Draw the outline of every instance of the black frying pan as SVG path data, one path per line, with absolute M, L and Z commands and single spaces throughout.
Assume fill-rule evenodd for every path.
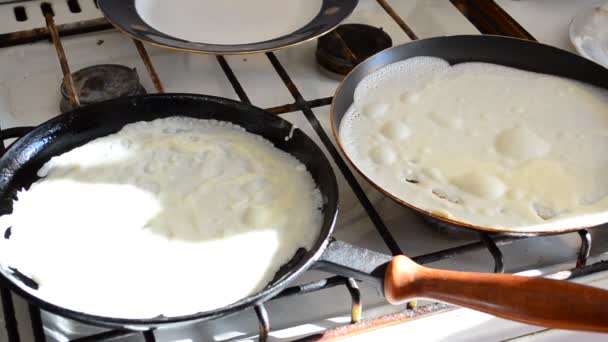
M 498 315 L 510 319 L 553 327 L 608 331 L 608 294 L 604 291 L 560 281 L 501 275 L 433 270 L 419 266 L 403 256 L 392 257 L 352 246 L 330 238 L 337 214 L 338 190 L 334 174 L 328 160 L 310 138 L 296 128 L 292 139 L 284 140 L 291 132 L 291 124 L 258 108 L 230 100 L 202 95 L 167 94 L 117 99 L 77 109 L 42 124 L 13 144 L 0 159 L 0 215 L 10 213 L 16 192 L 37 180 L 36 171 L 49 159 L 102 136 L 116 132 L 129 123 L 173 116 L 183 116 L 230 121 L 266 138 L 304 163 L 311 173 L 323 196 L 323 225 L 311 250 L 300 249 L 287 264 L 283 265 L 272 281 L 260 292 L 220 309 L 176 317 L 158 317 L 150 319 L 125 319 L 97 316 L 62 308 L 59 303 L 48 303 L 37 296 L 35 282 L 13 269 L 1 266 L 0 274 L 15 291 L 31 302 L 46 310 L 74 319 L 95 324 L 125 328 L 149 328 L 186 321 L 207 320 L 228 315 L 263 302 L 277 294 L 309 267 L 317 267 L 342 275 L 370 281 L 383 289 L 388 300 L 395 303 L 411 297 L 430 297 Z M 170 288 L 164 295 L 172 295 Z M 103 292 L 90 295 L 104 296 Z M 200 293 L 205 296 L 218 294 Z M 10 240 L 10 233 L 4 236 Z
M 316 38 L 329 32 L 352 13 L 359 0 L 323 0 L 320 12 L 312 21 L 296 31 L 284 36 L 265 41 L 246 44 L 211 44 L 204 42 L 193 42 L 168 35 L 147 24 L 138 13 L 135 0 L 97 0 L 100 9 L 108 20 L 120 31 L 136 39 L 149 44 L 171 49 L 196 53 L 213 54 L 237 54 L 256 53 L 275 50 L 285 47 L 296 45 Z M 225 26 L 219 29 L 231 30 L 238 29 L 238 23 L 232 23 L 228 17 Z M 183 4 L 176 4 L 176 6 L 183 6 Z
M 2 268 L 0 272 L 17 286 L 21 294 L 34 301 L 42 307 L 79 320 L 118 326 L 149 326 L 198 319 L 210 319 L 236 312 L 266 300 L 276 294 L 306 269 L 320 254 L 328 242 L 337 213 L 338 190 L 334 173 L 323 153 L 313 141 L 298 129 L 294 130 L 292 139 L 284 139 L 291 133 L 292 125 L 279 117 L 268 113 L 258 108 L 234 101 L 210 96 L 176 94 L 172 95 L 153 95 L 141 97 L 123 98 L 80 108 L 57 117 L 41 125 L 12 145 L 0 160 L 0 216 L 11 212 L 13 199 L 18 190 L 31 184 L 38 179 L 35 172 L 53 156 L 61 154 L 99 137 L 117 132 L 126 124 L 141 121 L 147 121 L 172 116 L 182 116 L 229 121 L 243 127 L 252 133 L 260 135 L 272 142 L 276 147 L 289 153 L 299 159 L 309 170 L 322 194 L 324 203 L 324 215 L 319 237 L 310 251 L 300 250 L 293 259 L 278 272 L 273 281 L 261 292 L 222 309 L 184 317 L 164 317 L 137 320 L 100 317 L 71 311 L 39 300 L 31 286 L 34 282 L 26 279 L 21 275 Z M 169 290 L 166 295 L 172 295 Z
M 478 226 L 444 217 L 424 210 L 409 203 L 407 199 L 394 196 L 363 174 L 349 158 L 340 142 L 339 129 L 342 119 L 353 102 L 354 91 L 361 80 L 384 66 L 416 56 L 429 56 L 441 58 L 453 65 L 466 62 L 484 62 L 498 64 L 539 73 L 549 74 L 572 79 L 608 89 L 608 69 L 572 53 L 550 46 L 530 41 L 499 36 L 477 35 L 473 36 L 457 36 L 432 38 L 412 42 L 385 50 L 373 56 L 355 68 L 343 81 L 336 93 L 332 104 L 331 117 L 332 129 L 338 145 L 353 167 L 377 189 L 401 204 L 414 209 L 431 218 L 461 227 L 495 233 L 517 235 L 559 234 L 579 230 L 606 223 L 602 220 L 586 226 L 562 226 L 558 227 L 544 226 L 538 229 L 525 227 L 504 229 L 487 226 Z

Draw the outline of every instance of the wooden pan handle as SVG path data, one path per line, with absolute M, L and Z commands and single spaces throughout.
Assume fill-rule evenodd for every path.
M 552 328 L 608 332 L 608 291 L 565 281 L 501 274 L 472 273 L 432 269 L 421 266 L 404 256 L 396 256 L 387 267 L 384 286 L 385 294 L 388 301 L 395 304 L 414 297 L 426 297 L 488 313 L 500 317 L 520 322 Z

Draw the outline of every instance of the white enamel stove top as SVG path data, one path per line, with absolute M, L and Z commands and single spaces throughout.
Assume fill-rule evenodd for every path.
M 52 43 L 41 42 L 0 49 L 0 128 L 39 124 L 59 113 L 59 86 L 62 76 Z M 355 336 L 353 340 L 400 340 L 404 337 L 426 340 L 465 341 L 500 341 L 519 337 L 538 340 L 582 338 L 586 341 L 603 338 L 590 334 L 582 337 L 551 331 L 529 336 L 544 329 L 508 322 L 465 309 L 458 309 Z M 344 286 L 327 290 L 278 300 L 266 304 L 272 328 L 270 341 L 288 341 L 349 323 L 350 297 Z M 146 46 L 166 92 L 185 92 L 215 95 L 234 99 L 238 97 L 214 56 L 194 55 Z M 359 182 L 379 214 L 404 251 L 412 257 L 478 241 L 477 236 L 447 236 L 430 227 L 415 214 L 380 194 L 359 178 Z M 582 8 L 602 3 L 598 0 L 575 1 L 563 0 L 498 0 L 499 4 L 540 41 L 571 50 L 567 36 L 569 20 Z M 524 239 L 501 246 L 507 272 L 523 272 L 535 275 L 573 268 L 580 242 L 577 233 L 558 236 Z M 72 71 L 94 64 L 115 63 L 137 68 L 142 84 L 151 93 L 154 87 L 131 40 L 112 30 L 63 38 L 62 42 Z M 449 0 L 390 0 L 387 1 L 420 38 L 460 34 L 480 34 Z M 253 105 L 265 108 L 294 103 L 294 99 L 264 54 L 227 57 L 226 59 Z M 315 60 L 316 41 L 275 52 L 276 56 L 306 100 L 331 97 L 339 83 L 318 67 Z M 211 322 L 155 332 L 156 341 L 223 341 L 256 339 L 259 324 L 252 309 L 231 317 Z M 338 169 L 341 209 L 335 237 L 357 245 L 389 253 L 362 206 Z M 347 22 L 367 24 L 382 28 L 392 37 L 394 45 L 409 42 L 408 36 L 375 0 L 360 0 L 357 8 Z M 17 4 L 24 7 L 29 19 L 22 22 L 15 21 L 12 3 L 0 5 L 0 34 L 46 26 L 37 0 Z M 105 330 L 83 325 L 43 312 L 47 341 L 65 341 Z M 486 249 L 482 249 L 429 265 L 433 267 L 489 272 L 493 270 L 493 260 Z M 52 0 L 58 24 L 101 17 L 92 0 L 79 0 L 81 13 L 71 13 L 65 0 Z M 361 283 L 365 319 L 405 309 L 386 305 L 373 289 Z M 13 296 L 21 341 L 33 341 L 27 304 L 17 296 Z M 590 263 L 599 260 L 608 249 L 608 233 L 595 228 Z M 295 124 L 323 146 L 321 139 L 301 111 L 281 115 Z M 329 105 L 312 109 L 323 131 L 333 141 L 329 120 Z M 608 275 L 596 274 L 580 281 L 608 287 Z M 328 276 L 311 270 L 302 276 L 298 283 L 306 283 Z M 117 338 L 112 341 L 143 341 L 141 334 Z M 0 329 L 0 340 L 7 340 L 5 329 Z

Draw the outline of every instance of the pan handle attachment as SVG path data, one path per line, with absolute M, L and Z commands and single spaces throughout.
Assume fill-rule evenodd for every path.
M 608 291 L 565 281 L 503 274 L 463 272 L 427 268 L 402 255 L 393 257 L 351 245 L 342 241 L 332 240 L 325 251 L 317 262 L 316 267 L 336 274 L 370 282 L 378 286 L 390 303 L 397 304 L 415 298 L 430 298 L 487 313 L 510 320 L 552 328 L 604 332 L 608 332 Z
M 352 245 L 342 241 L 331 238 L 327 247 L 313 267 L 318 269 L 358 280 L 362 280 L 371 285 L 375 285 L 379 292 L 382 293 L 386 268 L 392 257 L 388 255 L 380 253 Z
M 340 275 L 346 277 L 362 280 L 374 285 L 381 291 L 384 283 L 384 275 L 386 271 L 386 267 L 391 260 L 392 256 L 355 246 L 345 242 L 331 238 L 327 247 L 313 267 L 325 271 Z
M 502 318 L 551 328 L 608 332 L 608 291 L 565 281 L 501 274 L 476 273 L 440 270 L 421 266 L 404 256 L 395 256 L 387 267 L 384 284 L 384 290 L 387 300 L 394 304 L 416 297 L 431 298 L 491 314 Z

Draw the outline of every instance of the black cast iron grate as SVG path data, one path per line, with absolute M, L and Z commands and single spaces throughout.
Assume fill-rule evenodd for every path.
M 306 100 L 302 95 L 284 67 L 274 53 L 270 52 L 266 56 L 294 99 L 293 103 L 265 109 L 270 112 L 278 115 L 298 111 L 302 111 L 367 213 L 378 233 L 390 251 L 395 255 L 403 253 L 400 247 L 324 130 L 312 108 L 330 105 L 332 98 Z M 502 34 L 527 39 L 535 39 L 512 18 L 491 0 L 478 1 L 474 0 L 452 0 L 451 2 L 484 34 Z M 104 19 L 94 19 L 55 26 L 53 20 L 47 20 L 47 27 L 43 28 L 0 35 L 0 47 L 13 46 L 48 39 L 52 40 L 58 50 L 62 50 L 60 37 L 104 30 L 112 28 Z M 503 256 L 499 246 L 527 237 L 495 236 L 480 232 L 479 241 L 414 257 L 417 263 L 426 264 L 455 257 L 469 252 L 487 249 L 494 261 L 494 272 L 504 272 Z M 361 295 L 355 280 L 337 276 L 333 276 L 318 281 L 285 289 L 275 299 L 312 293 L 339 286 L 345 286 L 352 299 L 351 312 L 352 323 L 356 323 L 361 317 Z M 608 262 L 601 262 L 586 266 L 591 246 L 591 235 L 586 229 L 579 232 L 581 244 L 575 268 L 571 273 L 571 278 L 608 270 Z M 0 297 L 4 314 L 6 332 L 10 342 L 21 342 L 13 299 L 13 294 L 4 283 L 0 283 Z M 148 342 L 157 340 L 154 331 L 139 332 L 126 330 L 110 330 L 105 332 L 75 339 L 72 342 L 99 341 L 106 341 L 138 335 Z M 218 63 L 241 101 L 251 103 L 244 89 L 228 63 L 223 56 L 217 56 Z M 32 334 L 36 342 L 46 341 L 41 316 L 41 309 L 30 304 L 29 309 Z M 136 47 L 158 92 L 163 92 L 162 84 L 143 45 L 135 41 Z M 413 41 L 417 36 L 405 22 L 391 7 L 386 0 L 376 1 Z M 4 141 L 22 136 L 31 130 L 31 127 L 15 127 L 0 130 L 0 153 L 6 150 Z M 447 306 L 442 304 L 433 304 L 426 307 L 397 314 L 398 319 L 409 318 L 445 310 Z M 254 309 L 260 325 L 260 339 L 264 340 L 268 335 L 271 326 L 264 306 L 260 305 Z M 57 53 L 62 65 L 67 65 L 65 54 Z M 324 334 L 311 337 L 317 340 L 322 339 Z M 336 337 L 334 333 L 327 337 Z M 19 6 L 14 6 L 17 12 Z

